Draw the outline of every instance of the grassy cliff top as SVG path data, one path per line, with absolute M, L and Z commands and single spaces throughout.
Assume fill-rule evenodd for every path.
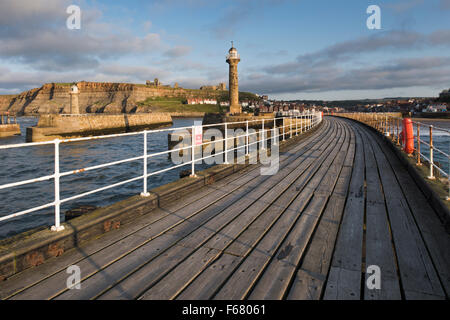
M 199 104 L 189 105 L 183 103 L 185 99 L 179 98 L 170 98 L 158 97 L 156 98 L 148 98 L 145 100 L 137 103 L 138 106 L 143 107 L 151 107 L 152 111 L 159 112 L 194 112 L 217 113 L 221 113 L 222 111 L 221 107 L 217 105 Z

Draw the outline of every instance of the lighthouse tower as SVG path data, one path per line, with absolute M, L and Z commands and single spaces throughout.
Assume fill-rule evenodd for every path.
M 230 109 L 230 113 L 233 114 L 241 113 L 242 111 L 241 105 L 239 103 L 238 75 L 237 66 L 240 61 L 240 57 L 237 51 L 234 47 L 232 41 L 232 46 L 229 51 L 228 55 L 226 57 L 226 61 L 229 65 L 229 91 Z
M 78 98 L 79 94 L 79 90 L 76 84 L 74 84 L 71 86 L 70 97 L 70 114 L 80 114 L 79 106 L 79 102 Z

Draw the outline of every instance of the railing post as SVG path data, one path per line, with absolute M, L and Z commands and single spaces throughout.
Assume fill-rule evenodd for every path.
M 248 120 L 246 120 L 246 155 L 250 154 L 249 153 L 249 129 Z
M 59 151 L 60 140 L 55 138 L 54 143 L 54 148 L 55 146 L 54 153 L 55 158 L 54 163 L 55 166 L 54 171 L 54 183 L 55 199 L 54 203 L 55 209 L 55 225 L 51 227 L 52 232 L 53 231 L 60 231 L 64 230 L 64 226 L 60 226 L 60 160 L 59 162 L 60 155 Z
M 260 137 L 261 135 L 261 149 L 264 150 L 265 150 L 265 141 L 264 137 L 265 139 L 264 124 L 264 119 L 262 119 L 262 131 Z
M 293 128 L 292 116 L 290 116 L 290 138 L 292 138 L 293 134 L 292 132 Z
M 194 137 L 195 130 L 195 126 L 192 126 L 191 143 L 191 162 L 192 160 L 191 167 L 191 177 L 196 177 L 195 170 L 195 135 Z
M 228 156 L 227 152 L 228 148 L 227 129 L 227 123 L 225 123 L 225 146 L 224 159 L 224 161 L 225 159 L 224 164 L 228 164 Z
M 429 130 L 429 136 L 430 134 L 429 143 L 429 150 L 430 168 L 430 176 L 427 178 L 432 180 L 436 177 L 434 177 L 433 168 L 434 163 L 433 158 L 433 141 L 432 132 L 433 127 L 434 126 L 430 125 Z
M 304 128 L 303 124 L 304 116 L 304 112 L 302 112 L 302 116 L 300 126 L 301 124 L 301 126 L 300 130 L 302 135 Z
M 399 124 L 400 120 L 401 119 L 397 118 L 397 145 L 400 145 L 400 139 Z
M 298 116 L 297 115 L 295 116 L 296 122 L 295 121 L 296 126 L 296 136 L 298 136 Z
M 420 125 L 421 124 L 417 123 L 417 165 L 420 166 L 421 166 L 421 160 L 420 155 L 421 157 L 420 150 Z
M 388 119 L 386 114 L 385 114 L 384 129 L 384 133 L 385 137 L 387 135 L 388 127 Z
M 144 133 L 143 152 L 143 191 L 140 195 L 144 197 L 148 197 L 150 195 L 147 190 L 147 130 L 144 130 L 143 135 Z
M 285 139 L 285 117 L 283 116 L 282 120 L 283 118 L 283 142 Z
M 313 114 L 309 113 L 309 125 L 308 130 L 310 130 L 312 126 L 312 115 Z

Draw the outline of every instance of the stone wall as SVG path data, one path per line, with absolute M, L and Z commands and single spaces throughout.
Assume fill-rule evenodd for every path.
M 96 135 L 134 131 L 137 130 L 152 129 L 172 124 L 172 119 L 170 115 L 166 113 L 153 113 L 151 114 L 132 114 L 110 115 L 56 115 L 50 114 L 41 116 L 36 127 L 27 128 L 27 141 L 30 142 L 53 140 L 57 138 L 63 139 Z
M 0 137 L 4 137 L 16 135 L 20 135 L 21 133 L 20 127 L 19 124 L 0 124 Z

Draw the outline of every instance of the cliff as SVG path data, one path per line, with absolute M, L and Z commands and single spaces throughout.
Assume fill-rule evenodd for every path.
M 151 111 L 151 107 L 139 105 L 139 103 L 147 99 L 160 97 L 185 99 L 188 98 L 215 98 L 219 100 L 226 100 L 229 92 L 225 90 L 204 90 L 177 88 L 173 88 L 169 86 L 156 86 L 139 84 L 117 83 L 83 82 L 76 83 L 80 91 L 79 98 L 79 104 L 82 112 L 91 113 L 110 113 L 108 114 L 143 112 L 147 112 Z M 43 87 L 29 90 L 17 95 L 0 96 L 0 111 L 8 111 L 12 113 L 23 114 L 35 114 L 64 113 L 69 112 L 70 97 L 69 99 L 70 83 L 50 83 L 42 86 Z

